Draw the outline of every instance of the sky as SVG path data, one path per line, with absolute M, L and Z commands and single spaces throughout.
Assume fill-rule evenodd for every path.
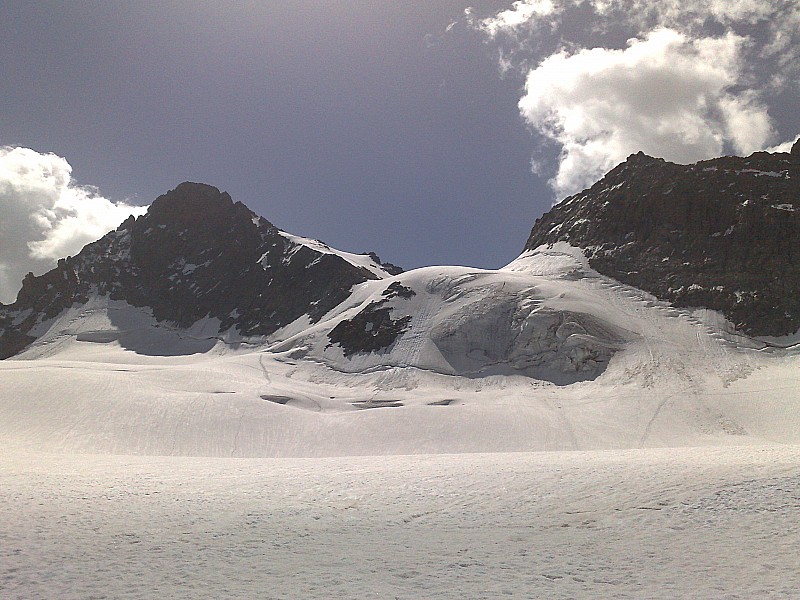
M 319 239 L 348 252 L 373 252 L 405 269 L 440 263 L 497 268 L 517 257 L 536 218 L 559 200 L 588 186 L 635 151 L 686 163 L 725 154 L 747 154 L 759 150 L 786 150 L 800 132 L 800 7 L 796 0 L 564 0 L 392 2 L 286 0 L 241 2 L 147 1 L 124 2 L 1 0 L 0 9 L 0 233 L 0 302 L 11 303 L 26 272 L 41 274 L 132 214 L 141 214 L 152 200 L 186 180 L 215 185 L 286 231 Z

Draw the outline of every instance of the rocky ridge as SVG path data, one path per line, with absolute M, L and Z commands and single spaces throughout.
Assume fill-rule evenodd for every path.
M 750 335 L 777 336 L 792 334 L 800 329 L 800 140 L 789 153 L 756 153 L 748 157 L 728 156 L 682 166 L 639 153 L 631 156 L 590 188 L 563 200 L 535 222 L 524 249 L 528 250 L 561 241 L 583 248 L 593 268 L 603 274 L 646 291 L 679 307 L 705 307 L 720 311 L 740 330 Z
M 748 157 L 725 157 L 682 166 L 639 153 L 628 158 L 592 187 L 566 199 L 536 221 L 525 247 L 526 251 L 562 242 L 583 248 L 591 266 L 604 275 L 649 292 L 680 307 L 709 307 L 722 312 L 737 328 L 750 335 L 782 336 L 800 328 L 800 141 L 787 153 L 756 153 Z M 206 317 L 220 334 L 232 331 L 243 337 L 266 337 L 304 316 L 310 326 L 350 297 L 354 285 L 399 274 L 401 270 L 371 254 L 356 255 L 337 251 L 316 240 L 289 235 L 213 186 L 187 182 L 155 200 L 145 216 L 132 218 L 42 276 L 27 275 L 15 303 L 0 307 L 0 359 L 16 355 L 44 333 L 52 319 L 99 296 L 147 309 L 156 320 L 184 330 Z M 415 315 L 394 305 L 406 303 L 416 292 L 396 281 L 357 314 L 342 320 L 327 334 L 328 345 L 341 347 L 345 357 L 383 351 L 416 326 Z M 486 331 L 487 339 L 471 339 L 448 350 L 461 333 L 448 330 L 435 345 L 458 364 L 461 346 L 491 345 L 500 328 L 513 325 L 503 314 L 488 325 L 467 330 Z
M 289 235 L 216 188 L 208 185 L 186 182 L 155 200 L 146 214 L 134 220 L 133 216 L 99 240 L 86 246 L 78 255 L 60 260 L 56 268 L 38 277 L 28 274 L 14 304 L 0 307 L 0 359 L 15 355 L 37 338 L 37 328 L 72 305 L 85 303 L 93 295 L 106 295 L 113 300 L 123 300 L 135 307 L 150 307 L 155 318 L 185 329 L 203 317 L 218 318 L 220 333 L 235 327 L 242 336 L 266 336 L 306 314 L 312 324 L 348 296 L 353 285 L 401 271 L 392 265 L 382 265 L 376 255 L 349 255 L 333 250 L 320 242 Z

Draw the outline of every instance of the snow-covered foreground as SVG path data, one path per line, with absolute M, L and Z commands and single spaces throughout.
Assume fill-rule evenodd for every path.
M 562 244 L 528 253 L 500 271 L 434 266 L 356 286 L 350 298 L 313 324 L 305 315 L 269 339 L 245 339 L 208 318 L 181 332 L 154 320 L 148 311 L 98 295 L 39 325 L 36 343 L 0 368 L 0 598 L 577 598 L 786 598 L 800 590 L 800 349 L 798 339 L 756 340 L 740 336 L 714 312 L 679 310 L 590 270 L 581 252 Z M 344 322 L 359 344 L 387 321 L 397 332 L 390 344 L 374 352 L 350 351 L 328 335 Z
M 0 596 L 7 599 L 176 598 L 791 598 L 800 588 L 797 549 L 800 545 L 800 446 L 761 447 L 291 459 L 224 459 L 3 453 L 0 464 Z

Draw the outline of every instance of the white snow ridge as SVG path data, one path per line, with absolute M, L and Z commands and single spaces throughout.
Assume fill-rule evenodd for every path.
M 795 339 L 761 340 L 744 337 L 714 312 L 679 310 L 591 270 L 581 250 L 561 243 L 528 252 L 500 271 L 434 266 L 358 284 L 348 299 L 312 324 L 306 315 L 266 338 L 244 338 L 234 330 L 219 334 L 219 321 L 204 318 L 185 331 L 158 322 L 145 310 L 99 295 L 38 326 L 38 339 L 22 353 L 0 363 L 0 598 L 793 598 L 800 587 L 796 548 L 800 545 L 800 358 Z M 375 341 L 388 330 L 387 343 L 363 352 L 351 344 Z M 364 268 L 379 268 L 362 255 Z

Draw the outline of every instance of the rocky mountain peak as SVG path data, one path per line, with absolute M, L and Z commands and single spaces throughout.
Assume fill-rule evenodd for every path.
M 210 185 L 190 182 L 185 182 L 180 184 L 174 189 L 158 197 L 152 204 L 148 213 L 149 219 L 161 223 L 170 223 L 188 225 L 229 219 L 234 204 L 229 194 Z
M 682 166 L 639 153 L 631 156 L 590 188 L 564 200 L 535 222 L 525 249 L 562 241 L 584 248 L 592 266 L 601 273 L 650 292 L 677 305 L 718 309 L 738 328 L 753 335 L 786 335 L 800 329 L 800 161 L 794 160 L 800 147 L 796 142 L 791 154 L 758 152 L 748 157 L 729 156 Z
M 129 219 L 99 240 L 86 246 L 77 256 L 60 260 L 56 268 L 41 276 L 27 275 L 15 304 L 0 307 L 0 359 L 13 355 L 33 341 L 42 325 L 71 306 L 83 304 L 98 295 L 148 309 L 156 319 L 184 329 L 203 318 L 215 319 L 220 333 L 234 328 L 243 336 L 267 336 L 305 314 L 312 324 L 349 295 L 351 287 L 366 280 L 389 276 L 394 267 L 385 268 L 375 259 L 335 251 L 322 243 L 287 234 L 213 186 L 187 182 L 154 200 L 145 216 Z

